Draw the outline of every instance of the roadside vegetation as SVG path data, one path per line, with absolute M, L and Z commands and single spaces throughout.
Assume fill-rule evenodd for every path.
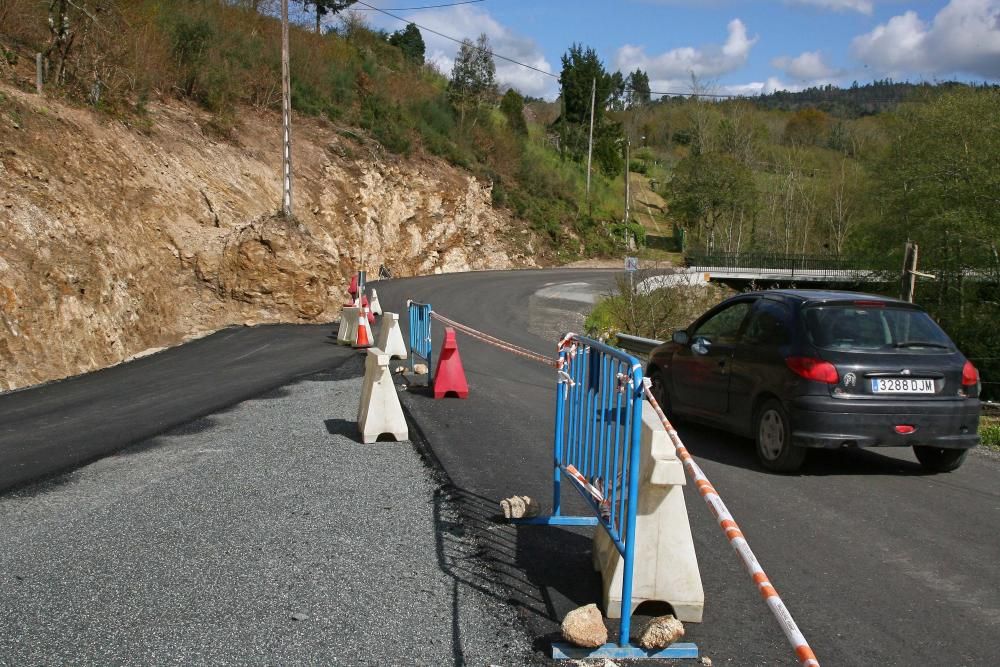
M 995 451 L 1000 451 L 1000 416 L 992 415 L 994 416 L 983 416 L 980 421 L 980 434 L 982 446 L 986 447 Z
M 1000 87 L 953 83 L 917 85 L 882 80 L 841 90 L 831 86 L 744 99 L 714 98 L 711 85 L 693 78 L 685 97 L 651 90 L 647 72 L 610 72 L 591 46 L 569 44 L 560 62 L 558 101 L 531 100 L 497 85 L 491 46 L 485 36 L 464 42 L 449 73 L 427 64 L 421 31 L 411 24 L 391 33 L 371 29 L 349 0 L 293 0 L 297 22 L 291 37 L 292 100 L 295 111 L 321 119 L 353 137 L 360 131 L 392 155 L 436 155 L 492 184 L 493 203 L 530 222 L 558 259 L 635 254 L 654 265 L 679 264 L 686 253 L 823 256 L 899 274 L 907 239 L 920 245 L 920 269 L 936 277 L 917 281 L 916 300 L 933 314 L 983 373 L 985 396 L 1000 396 L 1000 339 L 991 334 L 1000 310 Z M 0 4 L 0 76 L 30 91 L 34 85 L 34 53 L 43 53 L 47 93 L 93 108 L 140 131 L 151 132 L 150 102 L 177 98 L 202 106 L 212 117 L 205 130 L 226 139 L 247 109 L 278 111 L 280 103 L 279 25 L 273 0 L 6 0 Z M 611 327 L 637 331 L 629 310 L 608 307 L 598 319 L 617 320 Z M 587 170 L 592 88 L 595 95 L 592 164 L 589 194 Z M 625 177 L 631 194 L 626 212 Z M 671 319 L 652 313 L 652 323 Z

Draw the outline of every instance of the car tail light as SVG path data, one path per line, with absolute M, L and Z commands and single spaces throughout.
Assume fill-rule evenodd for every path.
M 979 383 L 979 372 L 971 362 L 966 361 L 962 371 L 962 385 L 965 387 L 974 386 Z
M 831 363 L 818 359 L 807 357 L 800 357 L 794 356 L 786 358 L 786 365 L 796 374 L 806 379 L 829 384 L 837 384 L 839 381 L 839 376 L 837 370 Z
M 916 429 L 911 425 L 900 424 L 902 425 L 895 425 L 894 430 L 899 434 L 906 435 L 914 433 Z
M 864 307 L 885 307 L 885 303 L 878 301 L 870 301 L 858 300 L 853 302 L 854 305 Z

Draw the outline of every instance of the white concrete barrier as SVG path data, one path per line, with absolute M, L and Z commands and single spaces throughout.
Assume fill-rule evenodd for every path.
M 399 323 L 399 314 L 387 312 L 383 314 L 376 346 L 381 349 L 392 358 L 402 359 L 406 359 L 408 355 L 406 344 L 402 335 Z
M 375 443 L 380 435 L 391 435 L 398 441 L 408 440 L 408 430 L 397 392 L 391 376 L 389 366 L 390 356 L 380 348 L 369 348 L 367 352 L 363 388 L 357 418 L 360 433 L 364 443 Z
M 679 620 L 687 622 L 701 622 L 704 608 L 704 594 L 683 494 L 683 487 L 686 482 L 683 467 L 665 429 L 651 406 L 644 401 L 642 415 L 641 472 L 636 521 L 632 611 L 645 602 L 654 601 L 668 603 Z M 605 614 L 609 618 L 621 618 L 623 559 L 604 529 L 598 526 L 594 535 L 593 558 L 595 570 L 602 572 Z
M 356 339 L 360 308 L 356 307 L 346 306 L 342 308 L 339 325 L 337 343 L 344 345 L 353 345 Z
M 383 316 L 383 311 L 378 298 L 377 291 L 373 288 L 369 306 L 372 313 L 377 316 Z

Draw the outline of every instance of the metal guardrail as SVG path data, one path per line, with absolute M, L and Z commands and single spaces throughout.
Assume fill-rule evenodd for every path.
M 636 336 L 622 333 L 619 333 L 615 336 L 618 342 L 618 347 L 628 352 L 648 356 L 653 349 L 663 343 L 664 341 Z

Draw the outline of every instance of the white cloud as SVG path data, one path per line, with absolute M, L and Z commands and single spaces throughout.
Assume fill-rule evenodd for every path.
M 744 23 L 738 18 L 729 21 L 727 41 L 721 46 L 715 45 L 697 48 L 693 47 L 681 47 L 656 55 L 647 55 L 644 47 L 627 44 L 619 49 L 615 57 L 615 68 L 626 74 L 638 68 L 643 70 L 649 75 L 652 90 L 684 92 L 690 90 L 692 74 L 703 81 L 729 73 L 745 66 L 751 50 L 758 40 L 757 36 L 749 37 Z
M 494 52 L 546 72 L 552 72 L 552 66 L 546 59 L 541 48 L 534 40 L 517 34 L 496 20 L 486 11 L 466 6 L 458 6 L 450 8 L 421 11 L 407 14 L 404 18 L 436 31 L 459 39 L 467 38 L 473 41 L 483 32 L 487 35 Z M 558 91 L 558 79 L 495 57 L 496 77 L 500 87 L 512 87 L 524 94 L 543 97 L 554 97 Z M 426 61 L 433 63 L 445 76 L 450 75 L 460 44 L 425 30 L 421 30 L 426 47 Z M 400 23 L 384 16 L 374 20 L 379 26 L 393 31 L 402 27 Z
M 782 56 L 772 60 L 772 66 L 782 70 L 789 76 L 796 80 L 814 82 L 828 79 L 834 75 L 835 71 L 823 62 L 822 54 L 818 51 L 805 52 L 794 58 Z
M 874 4 L 873 0 L 787 0 L 788 4 L 801 5 L 807 5 L 835 11 L 852 11 L 867 15 L 873 14 Z
M 879 72 L 896 75 L 961 73 L 1000 80 L 1000 0 L 953 0 L 941 9 L 930 24 L 924 23 L 913 10 L 893 17 L 870 32 L 853 39 L 851 50 L 854 56 Z
M 780 79 L 776 77 L 770 77 L 762 82 L 751 82 L 740 84 L 731 84 L 720 87 L 718 93 L 729 95 L 735 95 L 752 96 L 772 93 L 776 91 L 783 91 L 796 92 L 804 89 L 806 86 L 785 83 Z

